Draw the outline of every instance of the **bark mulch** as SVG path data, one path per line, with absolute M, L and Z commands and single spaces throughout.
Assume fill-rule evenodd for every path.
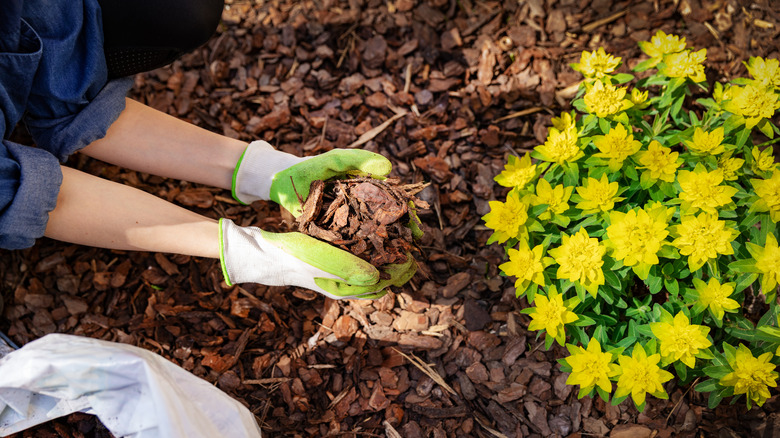
M 708 82 L 745 75 L 744 61 L 750 56 L 780 57 L 780 15 L 773 1 L 699 0 L 529 0 L 521 1 L 423 0 L 228 1 L 218 34 L 206 45 L 168 67 L 137 76 L 131 97 L 211 130 L 248 141 L 263 138 L 282 150 L 301 155 L 319 154 L 335 147 L 358 147 L 384 154 L 395 164 L 392 175 L 404 184 L 431 183 L 416 196 L 431 207 L 419 212 L 424 231 L 419 273 L 405 286 L 376 301 L 332 301 L 307 290 L 248 284 L 229 288 L 222 280 L 218 261 L 176 255 L 111 251 L 42 240 L 32 249 L 0 253 L 0 277 L 6 306 L 0 326 L 19 345 L 55 331 L 132 344 L 157 352 L 246 404 L 268 436 L 443 437 L 598 436 L 626 437 L 715 436 L 780 436 L 779 398 L 773 396 L 762 409 L 745 410 L 744 403 L 709 410 L 703 397 L 669 383 L 670 401 L 653 400 L 641 415 L 628 402 L 615 407 L 589 398 L 578 399 L 555 361 L 565 353 L 559 347 L 547 352 L 528 326 L 510 279 L 498 275 L 502 249 L 484 245 L 490 233 L 479 219 L 504 189 L 493 183 L 508 154 L 522 153 L 544 141 L 551 117 L 567 109 L 580 77 L 568 64 L 578 61 L 581 51 L 603 47 L 632 67 L 641 56 L 636 41 L 647 40 L 659 29 L 686 37 L 690 47 L 707 48 Z M 241 225 L 256 225 L 275 232 L 292 229 L 294 221 L 269 202 L 241 206 L 225 191 L 134 172 L 78 156 L 68 164 L 151 193 L 211 217 L 229 217 Z M 106 436 L 92 417 L 76 414 L 15 436 L 54 437 Z

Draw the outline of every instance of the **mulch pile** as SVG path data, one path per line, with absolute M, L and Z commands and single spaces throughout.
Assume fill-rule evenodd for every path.
M 157 352 L 247 404 L 268 436 L 447 437 L 590 436 L 634 437 L 705 436 L 775 436 L 780 429 L 780 400 L 775 396 L 761 409 L 746 410 L 743 402 L 709 411 L 703 397 L 669 383 L 669 401 L 653 400 L 641 415 L 627 402 L 615 407 L 590 398 L 578 399 L 555 361 L 566 353 L 558 347 L 546 352 L 522 313 L 510 279 L 497 275 L 503 251 L 485 243 L 490 233 L 479 219 L 505 190 L 493 183 L 508 154 L 520 153 L 544 142 L 551 117 L 566 109 L 581 77 L 569 67 L 583 51 L 601 47 L 624 60 L 626 71 L 641 58 L 636 41 L 647 40 L 659 29 L 686 37 L 690 47 L 707 48 L 708 82 L 746 75 L 743 63 L 749 56 L 780 57 L 780 14 L 772 1 L 701 0 L 649 1 L 579 0 L 480 1 L 464 0 L 358 0 L 228 2 L 218 34 L 206 45 L 166 68 L 136 76 L 133 97 L 151 106 L 225 135 L 246 140 L 265 139 L 282 150 L 301 155 L 319 154 L 335 147 L 361 147 L 392 159 L 393 175 L 405 184 L 431 183 L 416 196 L 431 207 L 419 212 L 424 231 L 419 272 L 409 284 L 375 301 L 334 302 L 308 290 L 248 284 L 229 288 L 222 280 L 218 261 L 176 255 L 109 251 L 43 240 L 29 250 L 0 253 L 0 276 L 6 307 L 0 326 L 19 345 L 56 331 L 133 344 Z M 75 156 L 69 165 L 151 193 L 211 217 L 227 217 L 242 225 L 257 225 L 272 231 L 288 230 L 293 222 L 270 202 L 241 206 L 225 191 L 143 174 Z M 64 437 L 97 436 L 82 417 L 68 418 L 17 436 Z

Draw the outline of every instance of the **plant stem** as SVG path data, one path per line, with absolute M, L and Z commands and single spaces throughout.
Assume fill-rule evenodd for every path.
M 770 145 L 780 142 L 780 137 L 776 137 L 778 138 L 773 139 L 761 144 L 754 146 L 759 148 Z

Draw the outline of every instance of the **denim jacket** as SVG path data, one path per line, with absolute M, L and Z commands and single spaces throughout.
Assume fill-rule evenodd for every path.
M 0 0 L 0 40 L 0 132 L 2 136 L 0 147 L 0 248 L 15 249 L 30 247 L 45 231 L 49 212 L 54 209 L 62 178 L 59 162 L 65 160 L 72 153 L 105 136 L 107 129 L 118 117 L 125 105 L 125 97 L 133 81 L 125 78 L 108 82 L 103 47 L 103 33 L 100 7 L 96 0 Z M 7 139 L 18 122 L 24 123 L 32 136 L 36 146 L 15 144 Z

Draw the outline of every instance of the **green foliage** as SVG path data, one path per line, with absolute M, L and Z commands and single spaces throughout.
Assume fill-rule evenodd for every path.
M 509 260 L 500 266 L 504 273 L 517 278 L 517 294 L 536 306 L 526 309 L 533 322 L 529 328 L 545 334 L 545 347 L 566 338 L 571 356 L 561 360 L 564 369 L 572 373 L 568 383 L 580 385 L 580 396 L 597 394 L 608 400 L 607 380 L 615 387 L 613 403 L 631 397 L 638 407 L 645 408 L 645 394 L 667 398 L 661 384 L 675 376 L 681 386 L 699 379 L 695 391 L 710 393 L 711 408 L 727 397 L 745 395 L 748 403 L 762 404 L 775 384 L 780 342 L 777 295 L 780 266 L 777 223 L 780 218 L 780 167 L 772 160 L 770 145 L 780 140 L 780 130 L 770 120 L 780 105 L 780 67 L 775 59 L 751 58 L 747 65 L 751 78 L 740 78 L 729 84 L 715 83 L 711 97 L 694 99 L 694 95 L 710 89 L 703 75 L 705 52 L 686 49 L 684 39 L 658 32 L 650 43 L 639 43 L 650 58 L 637 64 L 636 71 L 655 69 L 652 75 L 637 81 L 632 74 L 615 73 L 622 60 L 602 51 L 584 52 L 579 63 L 571 65 L 585 76 L 571 112 L 553 119 L 548 140 L 533 151 L 522 166 L 508 167 L 502 177 L 509 181 L 514 171 L 533 175 L 511 190 L 513 212 L 526 215 L 521 225 L 504 226 L 508 206 L 494 201 L 485 221 L 495 232 L 492 241 L 504 239 Z M 756 135 L 766 136 L 770 141 L 754 146 Z M 651 375 L 645 384 L 636 375 Z

